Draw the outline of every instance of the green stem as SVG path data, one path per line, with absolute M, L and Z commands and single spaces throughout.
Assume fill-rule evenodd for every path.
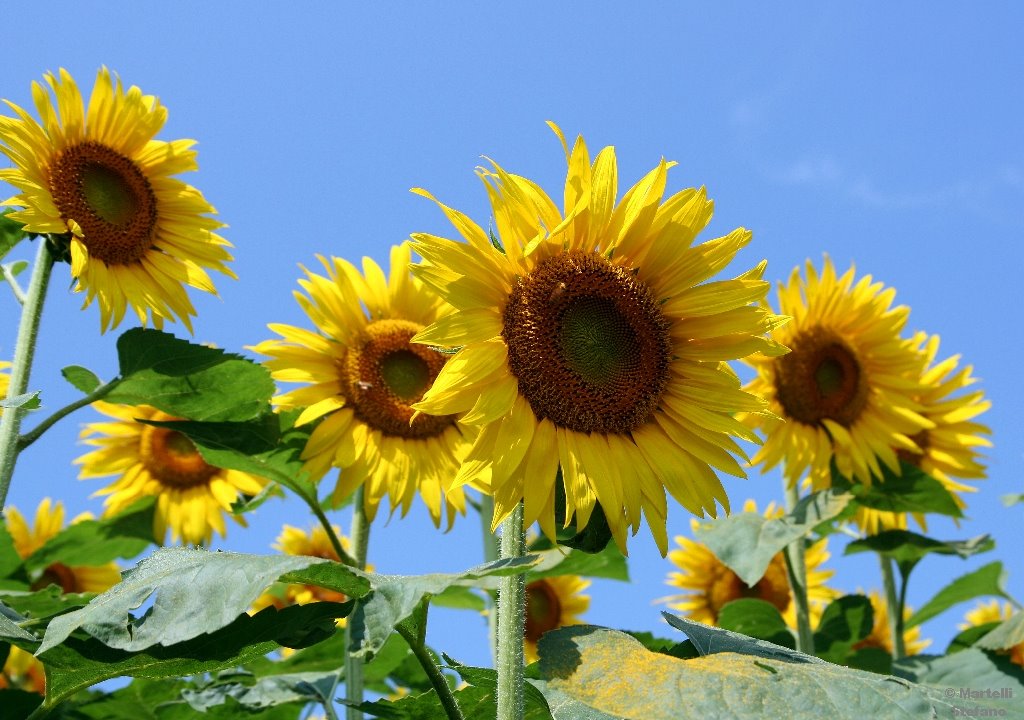
M 42 421 L 30 431 L 20 436 L 17 441 L 17 448 L 19 452 L 27 448 L 42 436 L 46 431 L 60 420 L 75 411 L 103 398 L 118 384 L 119 380 L 114 380 L 99 387 L 91 393 L 58 410 Z
M 363 666 L 361 658 L 352 654 L 351 622 L 346 627 L 346 646 L 348 650 L 345 661 L 346 699 L 350 704 L 346 710 L 346 720 L 362 720 L 364 713 L 351 705 L 361 704 L 363 700 Z M 361 484 L 355 494 L 353 505 L 353 517 L 350 537 L 356 569 L 365 570 L 369 535 L 369 525 L 365 511 L 364 488 Z
M 417 637 L 415 633 L 406 626 L 400 623 L 396 627 L 397 632 L 405 639 L 419 663 L 427 675 L 436 692 L 449 720 L 465 720 L 461 710 L 443 674 L 435 663 L 421 638 Z
M 485 562 L 491 562 L 499 558 L 499 546 L 498 539 L 491 530 L 494 506 L 492 497 L 482 493 L 478 510 L 480 516 L 483 546 L 483 553 Z M 492 665 L 496 667 L 497 663 L 497 593 L 489 591 L 490 602 L 487 615 L 489 644 L 491 653 Z
M 525 577 L 521 573 L 499 579 L 497 685 L 497 720 L 521 720 L 524 712 L 524 666 L 523 643 L 525 624 Z M 509 516 L 501 524 L 501 558 L 512 558 L 524 556 L 526 550 L 523 523 L 523 505 L 521 501 Z
M 362 570 L 365 565 L 365 556 L 361 565 L 358 560 L 345 551 L 339 537 L 338 536 L 319 503 L 315 495 L 310 498 L 300 493 L 300 495 L 310 508 L 324 529 L 333 548 L 339 558 L 340 562 L 352 567 L 358 567 Z
M 797 627 L 797 650 L 811 656 L 815 653 L 813 634 L 810 622 L 809 604 L 807 590 L 806 565 L 804 549 L 805 538 L 801 535 L 786 547 L 784 556 L 792 599 L 796 611 Z M 787 511 L 792 512 L 799 500 L 799 491 L 796 482 L 789 483 L 784 479 L 784 483 Z
M 906 655 L 904 639 L 903 603 L 906 586 L 906 577 L 903 583 L 903 592 L 898 597 L 895 582 L 892 559 L 880 554 L 879 556 L 888 613 L 889 628 L 892 641 L 892 656 L 895 661 Z
M 24 305 L 26 299 L 26 295 L 24 291 L 21 287 L 16 278 L 7 265 L 0 265 L 0 273 L 2 273 L 3 278 L 10 286 L 16 300 L 20 305 Z
M 24 394 L 27 390 L 44 301 L 54 261 L 47 239 L 39 237 L 39 246 L 30 282 L 22 309 L 9 386 L 8 398 Z M 22 419 L 26 411 L 21 408 L 9 408 L 0 414 L 0 509 L 5 505 L 18 454 L 18 436 Z

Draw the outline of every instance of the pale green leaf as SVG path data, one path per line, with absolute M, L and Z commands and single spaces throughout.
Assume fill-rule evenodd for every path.
M 956 604 L 981 596 L 993 596 L 1009 597 L 1005 591 L 1006 573 L 1001 562 L 995 561 L 957 578 L 943 588 L 930 600 L 921 607 L 907 620 L 905 627 L 909 629 L 941 613 Z

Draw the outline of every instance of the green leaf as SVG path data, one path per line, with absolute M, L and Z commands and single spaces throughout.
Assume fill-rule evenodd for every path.
M 276 675 L 259 679 L 250 684 L 238 682 L 215 682 L 203 688 L 183 691 L 182 696 L 192 709 L 200 713 L 206 713 L 212 708 L 225 705 L 231 698 L 243 708 L 251 710 L 283 705 L 332 702 L 331 696 L 338 682 L 338 672 L 308 672 Z
M 551 548 L 542 550 L 530 549 L 531 553 L 538 555 L 540 559 L 528 574 L 528 581 L 550 576 L 573 575 L 611 579 L 629 582 L 629 577 L 626 559 L 614 544 L 610 544 L 597 553 L 590 553 L 575 549 Z
M 406 576 L 367 574 L 373 591 L 360 600 L 348 621 L 352 640 L 351 651 L 360 656 L 372 655 L 378 652 L 396 625 L 412 615 L 416 608 L 425 597 L 438 595 L 452 585 L 464 585 L 494 589 L 498 577 L 524 573 L 536 560 L 535 555 L 500 560 L 474 567 L 461 573 Z
M 137 678 L 126 686 L 110 692 L 88 692 L 77 695 L 62 706 L 59 716 L 68 720 L 158 720 L 164 718 L 164 711 L 176 704 L 185 704 L 181 697 L 181 690 L 191 684 L 178 680 Z
M 73 386 L 85 394 L 93 393 L 102 383 L 98 376 L 90 370 L 84 367 L 76 365 L 73 365 L 62 368 L 61 372 L 62 376 Z
M 838 515 L 850 501 L 851 495 L 830 490 L 826 490 L 806 496 L 791 513 L 781 518 L 766 518 L 755 512 L 739 513 L 700 525 L 696 533 L 696 539 L 706 545 L 720 561 L 732 570 L 749 586 L 755 585 L 763 576 L 773 557 L 790 543 L 808 534 L 818 525 Z
M 1001 496 L 1001 501 L 1003 505 L 1008 507 L 1017 504 L 1024 503 L 1024 493 L 1019 493 L 1017 494 L 1008 494 Z
M 48 626 L 40 650 L 44 652 L 64 642 L 73 631 L 81 629 L 110 647 L 130 651 L 142 650 L 157 644 L 170 645 L 186 641 L 229 625 L 242 613 L 246 612 L 261 592 L 285 573 L 297 571 L 325 561 L 317 558 L 285 555 L 261 556 L 176 547 L 161 549 L 123 574 L 122 582 L 95 598 L 85 607 L 55 618 Z M 140 617 L 134 617 L 131 612 L 155 594 L 154 604 Z
M 4 266 L 12 277 L 17 277 L 27 269 L 28 269 L 29 265 L 28 261 L 24 260 L 20 260 L 13 262 L 2 265 Z
M 472 589 L 461 586 L 451 586 L 440 593 L 430 598 L 430 604 L 440 607 L 471 610 L 479 613 L 487 610 L 487 601 Z
M 760 599 L 745 598 L 729 602 L 720 609 L 717 623 L 719 627 L 792 649 L 795 649 L 795 639 L 776 607 L 770 603 Z
M 646 720 L 676 720 L 681 716 L 717 719 L 749 717 L 846 720 L 860 720 L 867 717 L 901 718 L 950 717 L 953 710 L 937 690 L 859 670 L 841 667 L 780 648 L 780 654 L 764 656 L 764 644 L 747 637 L 746 646 L 753 654 L 745 653 L 741 635 L 687 622 L 694 643 L 718 636 L 723 644 L 711 654 L 686 661 L 649 652 L 629 636 L 616 631 L 586 626 L 571 626 L 547 633 L 540 641 L 541 671 L 548 684 L 540 689 L 559 692 L 595 711 L 582 717 L 642 718 Z M 562 720 L 556 695 L 547 694 L 556 719 Z
M 995 561 L 956 579 L 942 589 L 938 593 L 907 620 L 905 627 L 909 629 L 939 614 L 952 606 L 976 597 L 992 595 L 1009 598 L 1005 590 L 1006 573 L 1001 562 Z
M 975 626 L 971 626 L 957 634 L 950 642 L 948 646 L 945 654 L 949 655 L 969 648 L 975 646 L 977 642 L 989 632 L 997 627 L 1000 623 L 996 621 Z
M 43 568 L 57 562 L 70 566 L 99 566 L 119 558 L 134 558 L 153 543 L 153 521 L 155 509 L 155 498 L 146 498 L 134 504 L 118 515 L 97 520 L 83 520 L 66 527 L 25 560 L 25 564 L 31 570 Z
M 852 483 L 838 474 L 833 464 L 833 487 L 847 488 L 861 506 L 889 512 L 936 513 L 958 518 L 964 516 L 952 494 L 938 481 L 913 464 L 901 460 L 901 474 L 897 475 L 882 463 L 883 477 L 869 485 L 857 482 Z
M 35 644 L 34 643 L 38 642 L 38 638 L 21 628 L 15 621 L 11 619 L 4 613 L 0 613 L 0 641 L 5 642 L 21 641 Z
M 869 599 L 862 595 L 849 595 L 837 599 L 830 603 L 823 613 L 813 637 L 816 656 L 837 664 L 849 664 L 849 659 L 855 652 L 853 646 L 868 637 L 872 631 L 874 619 L 873 609 Z
M 702 657 L 716 653 L 731 652 L 771 659 L 783 660 L 787 662 L 819 664 L 825 662 L 818 658 L 781 646 L 720 628 L 709 626 L 663 611 L 662 615 L 670 625 L 685 633 Z
M 3 710 L 3 716 L 5 720 L 24 720 L 41 704 L 43 697 L 39 694 L 18 689 L 1 689 L 0 694 L 0 706 Z
M 280 611 L 270 606 L 252 616 L 241 614 L 227 625 L 211 633 L 199 635 L 184 642 L 152 646 L 139 653 L 112 648 L 93 638 L 67 637 L 63 643 L 38 654 L 45 667 L 47 688 L 46 707 L 53 707 L 69 696 L 106 679 L 122 676 L 152 678 L 171 678 L 229 669 L 256 659 L 283 646 L 300 646 L 321 640 L 335 633 L 334 619 L 345 614 L 349 605 L 336 603 L 313 603 L 287 607 Z
M 0 399 L 0 408 L 20 408 L 24 410 L 35 410 L 42 406 L 38 396 L 41 391 L 33 391 L 33 392 L 21 394 L 15 396 Z
M 903 567 L 911 568 L 922 558 L 928 554 L 957 555 L 963 559 L 995 548 L 995 542 L 986 534 L 962 541 L 939 541 L 907 530 L 889 530 L 851 542 L 846 546 L 844 554 L 848 555 L 868 551 L 872 551 L 891 558 Z
M 882 648 L 874 647 L 863 647 L 850 654 L 844 663 L 849 667 L 884 675 L 892 675 L 892 658 L 891 653 Z
M 23 572 L 23 563 L 22 559 L 15 549 L 14 542 L 7 527 L 6 521 L 0 516 L 0 578 L 6 578 L 10 577 L 16 573 Z
M 486 690 L 492 694 L 496 694 L 497 673 L 494 669 L 473 667 L 460 664 L 446 655 L 444 659 L 449 667 L 459 673 L 463 680 L 471 686 Z M 529 682 L 525 682 L 523 687 L 524 703 L 524 719 L 535 720 L 552 720 L 550 709 L 544 695 L 534 686 Z
M 1008 619 L 1002 622 L 994 629 L 978 641 L 978 647 L 993 650 L 1002 650 L 1011 648 L 1024 642 L 1024 614 L 1019 610 Z
M 64 593 L 61 587 L 51 584 L 45 588 L 35 591 L 8 590 L 0 591 L 0 601 L 27 618 L 38 621 L 87 605 L 97 595 L 93 593 Z
M 269 400 L 274 391 L 274 384 L 267 370 L 251 360 L 213 348 L 190 343 L 158 330 L 136 328 L 123 333 L 117 341 L 121 377 L 116 386 L 104 399 L 109 402 L 130 405 L 150 405 L 176 417 L 202 421 L 243 421 L 255 418 L 268 410 Z
M 8 217 L 8 213 L 12 211 L 8 209 L 0 213 L 0 259 L 6 256 L 10 250 L 14 247 L 22 240 L 28 236 L 24 229 L 24 225 Z
M 931 656 L 923 655 L 903 658 L 893 662 L 893 674 L 924 686 L 934 687 L 937 694 L 942 694 L 953 708 L 975 710 L 975 714 L 968 717 L 995 717 L 1024 718 L 1024 709 L 1019 700 L 1024 694 L 1024 674 L 1018 666 L 1012 664 L 1008 658 L 976 648 L 970 648 L 948 656 Z M 951 710 L 936 717 L 955 717 Z M 985 716 L 977 712 L 977 708 L 989 709 Z M 1008 693 L 1010 697 L 996 697 L 1000 693 Z

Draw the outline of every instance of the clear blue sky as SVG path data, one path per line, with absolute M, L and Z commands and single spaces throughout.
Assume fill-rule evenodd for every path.
M 932 533 L 946 539 L 993 532 L 998 550 L 973 560 L 929 559 L 912 581 L 910 603 L 919 605 L 953 577 L 998 557 L 1011 569 L 1010 591 L 1024 599 L 1024 568 L 1012 560 L 1022 542 L 1020 508 L 1003 508 L 998 497 L 1022 489 L 1019 280 L 1024 262 L 1024 59 L 1019 40 L 1024 11 L 1013 3 L 913 3 L 713 4 L 518 3 L 516 7 L 462 3 L 341 4 L 219 3 L 52 2 L 25 6 L 4 34 L 0 95 L 28 107 L 31 81 L 63 65 L 88 89 L 100 64 L 162 99 L 171 115 L 161 139 L 196 138 L 201 171 L 187 178 L 217 207 L 235 246 L 237 281 L 217 280 L 222 299 L 195 296 L 195 339 L 235 351 L 270 337 L 266 322 L 306 323 L 292 296 L 300 264 L 321 253 L 387 262 L 389 247 L 415 231 L 450 232 L 435 205 L 407 191 L 417 185 L 486 223 L 486 196 L 472 171 L 485 154 L 559 195 L 564 175 L 563 152 L 543 121 L 556 120 L 570 136 L 582 132 L 592 148 L 617 145 L 621 185 L 631 184 L 664 156 L 680 164 L 670 174 L 670 190 L 705 184 L 717 207 L 708 239 L 742 224 L 755 232 L 737 266 L 768 258 L 770 279 L 783 279 L 795 264 L 828 252 L 842 269 L 851 263 L 898 289 L 898 300 L 913 307 L 909 326 L 942 335 L 942 354 L 962 353 L 981 378 L 994 407 L 984 418 L 994 431 L 988 474 L 961 528 L 936 520 Z M 108 379 L 115 371 L 114 335 L 99 337 L 97 308 L 80 313 L 65 268 L 58 268 L 48 301 L 32 385 L 52 410 L 77 396 L 58 374 L 63 365 L 84 364 Z M 369 555 L 384 572 L 454 571 L 480 562 L 479 526 L 471 516 L 442 536 L 419 504 L 407 519 L 374 524 Z M 44 494 L 59 497 L 75 512 L 102 507 L 88 497 L 100 481 L 78 482 L 70 461 L 84 450 L 75 444 L 79 425 L 96 417 L 82 410 L 22 456 L 10 499 L 30 511 Z M 645 528 L 630 544 L 633 584 L 594 582 L 590 622 L 672 636 L 651 601 L 668 593 L 667 570 Z M 309 524 L 299 501 L 271 502 L 217 547 L 267 553 L 282 523 Z M 483 622 L 441 610 L 433 615 L 432 643 L 465 663 L 488 663 Z M 838 586 L 846 590 L 880 586 L 876 564 L 864 555 L 846 559 L 832 543 Z M 779 499 L 779 476 L 753 473 L 748 481 L 724 479 L 733 501 Z M 8 294 L 0 291 L 0 357 L 11 354 L 18 308 Z M 942 651 L 966 606 L 924 626 Z M 689 515 L 677 507 L 669 516 L 669 535 L 689 532 Z

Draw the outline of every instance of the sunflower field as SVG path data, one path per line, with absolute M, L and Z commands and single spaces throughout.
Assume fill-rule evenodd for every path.
M 349 145 L 377 140 L 343 135 L 282 160 L 273 146 L 307 147 L 305 109 L 289 105 L 293 124 L 272 137 L 246 129 L 249 105 L 202 147 L 214 156 L 213 188 L 238 182 L 253 201 L 248 218 L 215 209 L 191 134 L 176 118 L 215 111 L 113 66 L 128 56 L 113 40 L 136 20 L 117 19 L 93 80 L 61 65 L 0 87 L 0 181 L 4 182 L 0 235 L 4 320 L 0 346 L 0 712 L 2 720 L 144 718 L 549 720 L 788 717 L 877 718 L 1024 717 L 1024 614 L 1018 597 L 1021 487 L 1002 442 L 1021 442 L 996 409 L 1013 404 L 983 383 L 990 357 L 1012 356 L 1013 329 L 985 331 L 995 350 L 961 339 L 978 310 L 946 309 L 958 285 L 917 294 L 914 313 L 889 278 L 902 277 L 896 240 L 890 264 L 853 262 L 858 248 L 831 242 L 832 227 L 813 228 L 814 255 L 780 268 L 777 249 L 691 177 L 686 157 L 643 156 L 628 136 L 597 144 L 571 124 L 532 106 L 521 126 L 547 143 L 517 155 L 503 141 L 480 149 L 476 169 L 416 138 L 426 163 L 479 181 L 469 193 L 443 175 L 412 180 L 412 193 L 372 220 L 405 228 L 392 244 L 359 239 L 360 187 L 372 194 L 376 175 L 347 180 Z M 236 140 L 277 159 L 234 172 L 217 152 Z M 956 259 L 921 251 L 916 261 L 958 264 L 958 284 L 970 286 L 976 254 L 967 242 Z M 779 182 L 838 184 L 844 174 L 828 163 L 803 167 Z M 337 189 L 281 182 L 283 161 L 338 182 Z M 1010 158 L 1001 175 L 1020 201 L 1020 171 Z M 770 217 L 794 235 L 804 223 L 795 211 Z M 381 154 L 376 172 L 402 174 L 398 154 Z M 488 110 L 467 94 L 451 116 Z M 417 23 L 389 14 L 400 36 Z M 635 133 L 661 138 L 638 117 Z M 1018 206 L 1007 227 L 1024 230 Z M 699 135 L 699 117 L 678 125 Z M 293 77 L 306 102 L 316 93 Z

